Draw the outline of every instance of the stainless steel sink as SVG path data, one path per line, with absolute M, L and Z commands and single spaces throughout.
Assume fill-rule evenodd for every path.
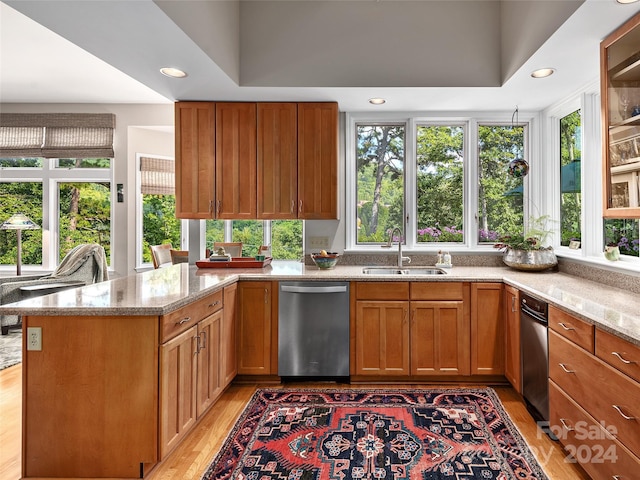
M 366 267 L 362 269 L 363 274 L 376 275 L 403 275 L 407 276 L 418 275 L 437 275 L 446 274 L 445 270 L 433 267 L 406 267 L 402 268 L 392 267 Z

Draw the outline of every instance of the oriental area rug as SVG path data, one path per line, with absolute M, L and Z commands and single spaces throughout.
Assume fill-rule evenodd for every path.
M 16 364 L 21 363 L 22 357 L 22 332 L 19 330 L 9 330 L 8 335 L 0 335 L 0 371 Z
M 490 388 L 456 388 L 452 389 L 358 389 L 260 389 L 255 393 L 225 441 L 220 451 L 203 476 L 202 480 L 318 480 L 385 479 L 389 480 L 472 479 L 547 479 L 545 475 L 504 410 L 495 391 Z

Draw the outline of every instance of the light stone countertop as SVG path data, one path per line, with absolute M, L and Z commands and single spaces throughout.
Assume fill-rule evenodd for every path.
M 0 314 L 43 315 L 163 315 L 239 280 L 296 280 L 319 281 L 325 280 L 390 281 L 419 281 L 442 282 L 455 281 L 478 282 L 503 282 L 538 297 L 603 329 L 640 346 L 640 295 L 563 273 L 551 272 L 521 272 L 505 267 L 470 267 L 456 266 L 446 270 L 446 275 L 419 276 L 409 275 L 388 276 L 366 275 L 362 273 L 363 266 L 339 265 L 329 270 L 321 270 L 314 266 L 290 261 L 275 261 L 263 269 L 203 268 L 182 264 L 129 276 L 6 305 L 0 305 Z

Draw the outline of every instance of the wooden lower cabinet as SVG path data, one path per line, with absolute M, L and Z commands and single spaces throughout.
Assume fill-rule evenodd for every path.
M 411 375 L 466 375 L 470 374 L 469 351 L 469 325 L 464 313 L 464 306 L 462 301 L 435 301 L 431 302 L 423 301 L 410 302 L 411 313 L 411 323 L 410 327 L 411 335 L 410 347 L 411 355 Z
M 196 422 L 197 418 L 196 403 L 198 326 L 195 325 L 188 330 L 168 341 L 160 347 L 160 459 L 164 458 L 181 441 Z
M 512 386 L 518 393 L 522 393 L 522 378 L 520 358 L 521 357 L 520 344 L 520 321 L 519 298 L 519 292 L 516 288 L 506 285 L 505 288 L 504 308 L 505 330 L 505 376 Z
M 605 479 L 628 480 L 635 479 L 640 471 L 640 459 L 618 441 L 611 433 L 616 431 L 598 422 L 581 407 L 566 393 L 552 381 L 549 383 L 550 426 L 567 453 L 567 461 L 578 462 L 593 479 Z
M 503 288 L 502 283 L 472 283 L 471 289 L 471 375 L 504 375 L 505 371 L 505 343 L 502 296 Z
M 356 364 L 355 373 L 359 375 L 409 375 L 409 342 L 408 301 L 358 301 L 356 309 Z
M 237 335 L 238 375 L 266 375 L 277 374 L 277 326 L 273 319 L 277 317 L 277 307 L 272 300 L 272 292 L 274 288 L 271 281 L 243 281 L 238 284 L 237 320 L 238 330 Z
M 468 285 L 463 283 L 387 282 L 357 282 L 353 299 L 355 319 L 354 335 L 355 367 L 351 369 L 353 375 L 390 377 L 465 376 L 470 374 L 469 347 L 470 341 Z
M 591 324 L 581 325 L 584 321 L 563 312 L 554 311 L 550 309 L 550 324 L 557 323 L 549 332 L 550 418 L 552 427 L 558 429 L 560 440 L 568 453 L 573 454 L 593 479 L 612 478 L 619 480 L 636 478 L 640 467 L 640 414 L 640 383 L 627 374 L 635 372 L 621 370 L 614 362 L 619 358 L 610 352 L 615 352 L 628 362 L 633 362 L 633 351 L 636 347 L 619 338 L 614 340 L 615 347 L 612 351 L 612 340 L 607 333 L 595 328 Z M 594 434 L 604 430 L 606 434 Z M 621 362 L 624 367 L 631 365 Z
M 219 311 L 198 323 L 197 351 L 196 414 L 198 419 L 212 405 L 222 393 L 225 385 L 223 384 L 221 368 L 223 360 L 222 355 L 223 351 L 222 344 L 223 311 Z

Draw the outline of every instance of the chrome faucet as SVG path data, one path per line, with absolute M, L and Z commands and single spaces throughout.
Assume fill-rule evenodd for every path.
M 398 253 L 397 266 L 402 269 L 403 266 L 403 261 L 407 261 L 407 263 L 411 263 L 411 258 L 402 255 L 402 238 L 403 234 L 401 229 L 398 226 L 390 230 L 387 244 L 382 247 L 386 248 L 390 248 L 392 245 L 394 234 L 398 234 Z

